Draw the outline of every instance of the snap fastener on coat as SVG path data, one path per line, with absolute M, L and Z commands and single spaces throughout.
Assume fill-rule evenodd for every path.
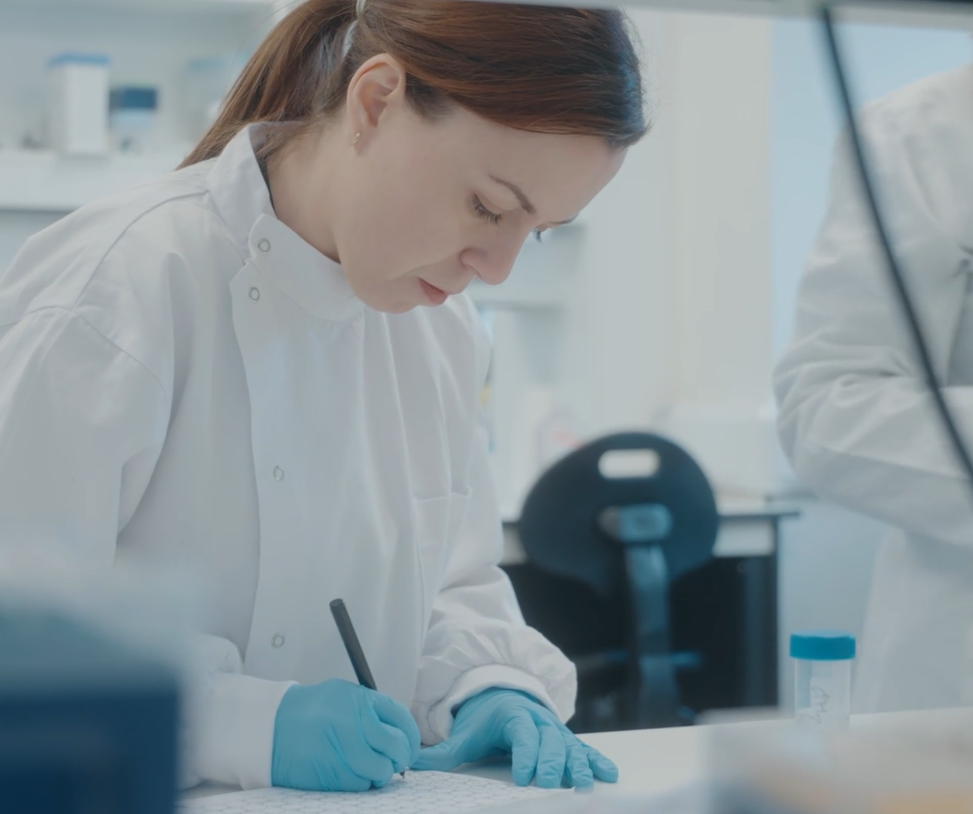
M 274 468 L 273 472 L 273 476 L 275 480 L 279 482 L 283 481 L 285 474 L 283 469 L 279 466 Z
M 269 252 L 271 248 L 270 242 L 266 239 L 262 239 L 258 244 L 259 250 L 265 253 Z
M 261 295 L 259 289 L 255 287 L 251 287 L 249 291 L 249 296 L 252 301 L 256 302 L 260 300 Z
M 286 640 L 283 635 L 278 633 L 273 636 L 271 642 L 273 648 L 277 649 L 281 648 L 284 644 Z

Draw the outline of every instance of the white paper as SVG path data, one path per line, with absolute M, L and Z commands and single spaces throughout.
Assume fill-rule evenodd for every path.
M 501 805 L 566 793 L 565 790 L 547 790 L 534 787 L 518 787 L 511 783 L 466 775 L 425 771 L 407 773 L 406 779 L 396 777 L 387 787 L 359 793 L 317 793 L 275 788 L 225 794 L 185 801 L 178 808 L 180 814 L 386 814 L 452 814 L 477 811 Z

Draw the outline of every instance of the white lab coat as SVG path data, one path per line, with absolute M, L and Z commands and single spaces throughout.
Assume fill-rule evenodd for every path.
M 163 563 L 190 572 L 208 599 L 209 612 L 198 649 L 208 668 L 196 697 L 189 780 L 208 779 L 254 787 L 269 785 L 273 724 L 279 699 L 291 683 L 354 676 L 327 606 L 337 596 L 345 599 L 380 689 L 411 708 L 427 744 L 448 736 L 453 706 L 486 687 L 502 685 L 529 691 L 567 720 L 573 712 L 576 683 L 573 665 L 537 632 L 525 626 L 509 582 L 498 567 L 503 537 L 477 402 L 488 364 L 488 339 L 468 297 L 452 297 L 445 305 L 393 316 L 371 310 L 353 295 L 340 269 L 276 219 L 252 147 L 253 128 L 240 134 L 219 158 L 173 174 L 128 193 L 89 205 L 30 239 L 0 280 L 0 541 L 64 542 L 88 563 Z
M 799 476 L 822 496 L 896 526 L 878 553 L 857 678 L 854 704 L 860 712 L 973 704 L 973 493 L 947 443 L 912 347 L 862 200 L 847 144 L 843 141 L 833 170 L 830 206 L 801 284 L 795 335 L 776 372 L 780 436 Z M 973 67 L 965 67 L 912 85 L 865 109 L 862 124 L 888 226 L 929 343 L 933 363 L 966 440 L 973 445 Z

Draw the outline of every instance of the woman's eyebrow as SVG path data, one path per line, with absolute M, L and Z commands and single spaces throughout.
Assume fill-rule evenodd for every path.
M 504 180 L 490 174 L 491 180 L 508 188 L 517 198 L 522 208 L 530 214 L 536 214 L 536 209 L 521 189 L 516 184 Z M 552 224 L 554 227 L 567 225 L 576 220 L 578 216 L 576 215 L 566 220 L 557 222 Z
M 510 182 L 503 180 L 492 175 L 489 177 L 495 182 L 504 186 L 514 193 L 523 209 L 529 214 L 536 214 L 536 209 L 519 186 Z

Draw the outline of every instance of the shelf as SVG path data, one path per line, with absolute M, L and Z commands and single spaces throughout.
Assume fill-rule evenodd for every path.
M 73 10 L 85 9 L 118 12 L 150 11 L 187 14 L 197 13 L 202 14 L 222 13 L 229 14 L 253 14 L 273 11 L 275 7 L 274 0 L 0 0 L 0 10 L 4 7 L 20 7 L 35 10 L 47 8 L 69 8 Z
M 0 151 L 0 211 L 69 212 L 92 200 L 141 184 L 175 168 L 181 161 L 181 155 L 174 152 L 141 157 L 115 156 L 104 158 L 83 158 L 63 157 L 48 151 Z

